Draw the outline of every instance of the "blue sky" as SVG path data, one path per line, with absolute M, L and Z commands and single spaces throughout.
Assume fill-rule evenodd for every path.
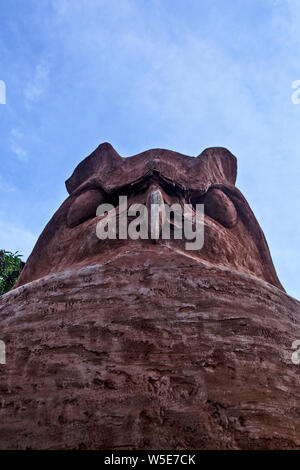
M 295 0 L 42 0 L 0 0 L 0 79 L 6 83 L 6 105 L 0 105 L 0 247 L 29 255 L 40 232 L 67 195 L 64 183 L 78 163 L 102 142 L 109 141 L 122 156 L 129 156 L 149 148 L 167 148 L 191 155 L 197 155 L 207 146 L 226 146 L 238 159 L 238 174 L 237 185 L 246 197 L 265 233 L 279 277 L 289 294 L 300 299 L 299 275 L 300 263 L 299 241 L 300 237 L 299 207 L 300 195 L 300 106 L 291 103 L 292 82 L 300 79 L 300 2 Z

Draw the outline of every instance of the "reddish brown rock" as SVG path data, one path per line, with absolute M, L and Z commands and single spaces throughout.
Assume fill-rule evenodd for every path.
M 0 449 L 21 449 L 257 449 L 300 448 L 300 426 L 299 367 L 291 361 L 293 341 L 300 339 L 300 304 L 285 293 L 276 275 L 264 236 L 247 202 L 235 186 L 236 158 L 225 149 L 207 149 L 197 159 L 165 150 L 152 150 L 127 159 L 121 158 L 109 144 L 103 144 L 77 167 L 67 184 L 70 195 L 43 231 L 26 265 L 17 287 L 0 299 L 0 338 L 6 342 L 7 365 L 0 365 Z M 185 251 L 185 240 L 99 240 L 96 236 L 95 206 L 101 201 L 116 202 L 119 194 L 127 194 L 129 202 L 147 202 L 153 188 L 159 189 L 162 198 L 169 204 L 176 202 L 205 203 L 205 246 L 199 251 Z

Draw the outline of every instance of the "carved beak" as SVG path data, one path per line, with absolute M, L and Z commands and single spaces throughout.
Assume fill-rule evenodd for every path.
M 162 227 L 165 221 L 166 217 L 164 199 L 162 192 L 159 186 L 155 185 L 151 185 L 148 191 L 147 200 L 146 204 L 148 212 L 148 223 L 149 237 L 156 240 L 160 238 L 162 230 Z

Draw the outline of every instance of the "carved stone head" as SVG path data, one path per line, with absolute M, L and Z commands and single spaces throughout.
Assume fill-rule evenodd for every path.
M 277 277 L 263 232 L 243 195 L 235 186 L 237 167 L 236 159 L 226 148 L 211 148 L 204 150 L 197 158 L 162 149 L 153 149 L 128 158 L 122 158 L 109 143 L 104 143 L 78 165 L 66 183 L 69 196 L 53 216 L 41 234 L 26 264 L 18 284 L 21 285 L 49 274 L 75 269 L 85 266 L 108 262 L 126 250 L 136 254 L 145 250 L 159 250 L 162 245 L 174 253 L 174 257 L 180 253 L 211 266 L 233 270 L 257 277 L 283 289 Z M 190 204 L 193 209 L 198 204 L 204 204 L 204 245 L 199 251 L 185 251 L 185 240 L 170 239 L 146 240 L 114 239 L 100 240 L 96 234 L 96 228 L 99 218 L 96 214 L 97 207 L 102 203 L 112 203 L 118 212 L 119 196 L 127 196 L 128 204 L 137 203 L 148 204 L 154 192 L 166 204 Z

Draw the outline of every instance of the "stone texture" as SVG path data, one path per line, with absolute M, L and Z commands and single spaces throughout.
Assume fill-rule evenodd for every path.
M 277 278 L 264 236 L 243 196 L 234 186 L 236 167 L 235 158 L 224 149 L 209 149 L 196 159 L 165 151 L 150 151 L 127 160 L 120 157 L 107 143 L 79 165 L 66 184 L 71 194 L 46 227 L 25 267 L 18 286 L 0 299 L 0 338 L 6 342 L 7 365 L 0 365 L 0 449 L 300 449 L 300 403 L 299 380 L 300 366 L 291 362 L 291 343 L 300 337 L 300 303 L 286 294 Z M 166 201 L 186 200 L 189 196 L 201 201 L 209 197 L 209 210 L 205 218 L 205 246 L 200 252 L 186 252 L 182 241 L 120 240 L 99 241 L 95 236 L 96 216 L 83 222 L 78 196 L 90 201 L 89 191 L 98 189 L 112 198 L 128 189 L 128 183 L 138 178 L 142 180 L 132 186 L 131 200 L 147 200 L 154 181 Z M 75 203 L 74 215 L 79 214 L 78 225 L 70 227 L 67 223 L 68 210 Z M 168 171 L 175 189 L 171 193 L 163 175 Z M 161 166 L 157 175 L 152 168 L 157 157 Z M 98 181 L 98 187 L 89 186 L 92 178 Z M 141 177 L 146 166 L 150 173 Z

